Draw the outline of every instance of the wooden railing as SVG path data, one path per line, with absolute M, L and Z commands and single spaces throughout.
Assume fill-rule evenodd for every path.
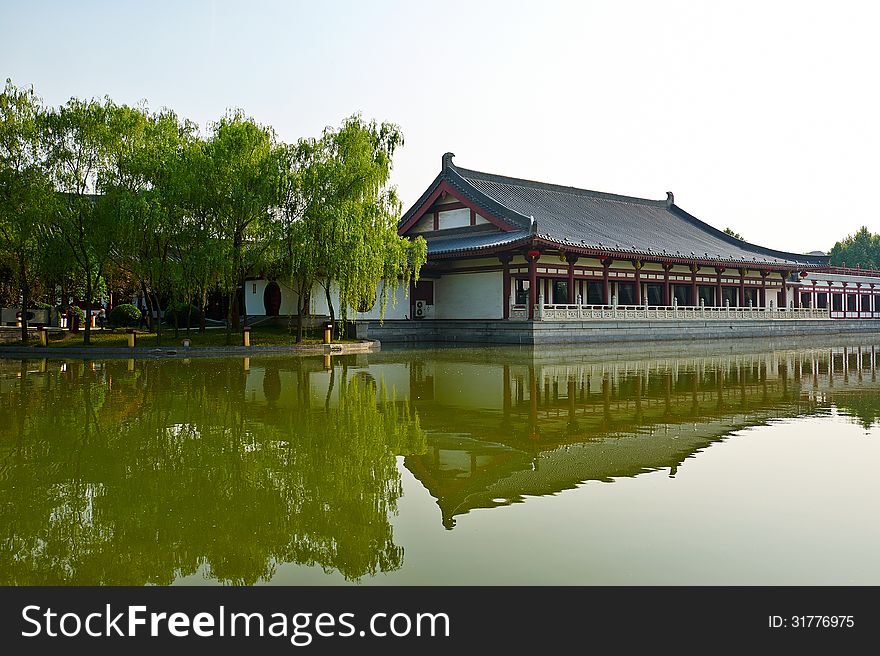
M 681 320 L 781 320 L 830 319 L 829 309 L 811 308 L 716 307 L 699 306 L 595 305 L 536 304 L 534 316 L 535 320 L 556 321 L 572 321 L 601 319 L 650 320 L 676 319 Z M 528 320 L 528 306 L 523 304 L 512 304 L 510 310 L 510 320 Z
M 880 277 L 880 270 L 874 269 L 845 267 L 837 266 L 830 266 L 817 270 L 817 273 L 835 274 L 855 276 Z

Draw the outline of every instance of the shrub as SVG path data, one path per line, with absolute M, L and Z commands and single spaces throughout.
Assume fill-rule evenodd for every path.
M 140 322 L 141 312 L 134 304 L 121 304 L 113 307 L 108 317 L 108 323 L 113 326 L 120 327 L 137 327 Z
M 85 311 L 81 308 L 75 305 L 70 305 L 69 308 L 72 313 L 78 317 L 80 325 L 84 324 L 85 318 Z
M 164 322 L 170 326 L 175 326 L 175 317 L 177 317 L 177 325 L 182 328 L 188 327 L 187 320 L 191 322 L 190 326 L 199 326 L 201 322 L 201 318 L 202 314 L 200 309 L 192 305 L 181 302 L 170 303 L 164 314 Z

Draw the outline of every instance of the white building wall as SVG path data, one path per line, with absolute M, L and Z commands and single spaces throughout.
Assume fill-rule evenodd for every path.
M 410 318 L 410 302 L 408 296 L 408 289 L 400 284 L 392 296 L 390 289 L 386 292 L 384 283 L 380 283 L 374 308 L 367 312 L 360 313 L 349 310 L 349 319 L 369 319 L 378 320 L 380 312 L 380 294 L 389 293 L 386 305 L 385 320 Z M 268 280 L 248 280 L 245 285 L 245 297 L 246 313 L 251 316 L 265 315 L 265 308 L 263 297 Z M 281 303 L 279 316 L 297 315 L 297 292 L 280 282 L 277 281 L 281 290 Z M 316 283 L 312 291 L 310 311 L 313 315 L 330 315 L 324 287 Z M 338 287 L 334 284 L 331 288 L 331 297 L 337 317 L 340 313 Z
M 502 299 L 503 293 L 503 276 L 501 271 L 493 272 L 450 274 L 445 275 L 434 283 L 434 296 L 435 304 L 434 315 L 436 319 L 501 319 L 503 315 Z
M 380 299 L 382 294 L 387 294 L 386 307 L 384 320 L 409 319 L 410 305 L 407 286 L 399 284 L 393 295 L 390 289 L 386 290 L 384 282 L 380 282 L 377 292 L 376 301 L 372 309 L 366 312 L 357 312 L 349 308 L 348 315 L 349 320 L 380 320 Z M 329 309 L 324 288 L 320 284 L 316 284 L 311 297 L 311 313 L 318 315 L 329 315 Z M 340 316 L 339 295 L 339 287 L 334 284 L 331 288 L 331 295 L 336 316 Z
M 263 299 L 265 290 L 270 281 L 266 280 L 248 280 L 245 284 L 245 300 L 246 314 L 251 315 L 265 315 L 266 313 Z M 297 312 L 297 295 L 295 291 L 280 281 L 276 281 L 280 287 L 281 293 L 281 303 L 279 311 L 279 315 L 295 315 Z

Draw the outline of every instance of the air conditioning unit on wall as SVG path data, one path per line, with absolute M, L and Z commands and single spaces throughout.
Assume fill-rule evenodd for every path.
M 426 301 L 422 300 L 415 300 L 414 319 L 422 319 L 426 318 L 427 314 L 427 305 Z

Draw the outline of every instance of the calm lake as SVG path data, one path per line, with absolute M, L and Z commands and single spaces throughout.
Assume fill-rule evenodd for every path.
M 600 348 L 424 348 L 354 356 L 146 360 L 0 360 L 0 584 L 734 584 L 880 584 L 880 478 L 880 344 L 845 341 L 792 345 L 741 340 L 709 346 L 647 344 Z

